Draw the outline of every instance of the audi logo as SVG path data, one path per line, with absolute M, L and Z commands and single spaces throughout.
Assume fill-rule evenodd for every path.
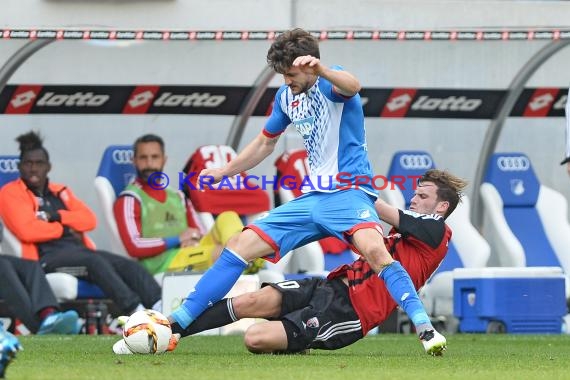
M 112 153 L 112 158 L 114 163 L 119 164 L 132 164 L 134 154 L 133 150 L 129 149 L 126 150 L 122 149 L 117 149 L 119 150 L 114 150 Z
M 10 159 L 0 159 L 0 173 L 14 173 L 19 171 L 18 166 L 19 162 L 19 158 L 14 158 Z
M 525 171 L 529 170 L 530 166 L 530 162 L 528 158 L 524 156 L 499 156 L 497 159 L 497 165 L 500 171 Z
M 424 170 L 432 168 L 433 162 L 430 156 L 426 154 L 405 154 L 400 157 L 400 164 L 404 169 L 413 170 Z

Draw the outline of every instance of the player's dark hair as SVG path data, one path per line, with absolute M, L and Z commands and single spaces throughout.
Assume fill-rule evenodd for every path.
M 446 201 L 450 204 L 444 216 L 445 219 L 455 210 L 463 195 L 463 190 L 467 185 L 466 181 L 446 171 L 435 169 L 430 169 L 424 173 L 424 174 L 418 181 L 418 186 L 423 182 L 433 182 L 437 187 L 437 192 L 438 201 Z
M 138 138 L 137 138 L 133 145 L 134 155 L 136 157 L 138 145 L 142 143 L 148 143 L 155 142 L 159 144 L 161 149 L 161 151 L 164 155 L 165 149 L 165 145 L 163 140 L 160 136 L 153 134 L 146 134 L 142 136 Z
M 320 56 L 318 40 L 308 32 L 300 28 L 296 28 L 285 32 L 277 36 L 268 51 L 267 56 L 267 61 L 270 67 L 276 72 L 282 74 L 291 68 L 294 60 L 299 56 L 310 55 L 319 59 Z
M 19 144 L 20 155 L 19 157 L 21 161 L 25 153 L 36 150 L 42 150 L 46 156 L 48 163 L 49 161 L 49 154 L 43 145 L 43 139 L 38 132 L 30 131 L 30 132 L 23 134 L 19 136 L 15 139 Z

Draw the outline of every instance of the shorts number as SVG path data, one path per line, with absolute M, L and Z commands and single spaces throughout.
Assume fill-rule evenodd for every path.
M 296 289 L 300 288 L 300 286 L 297 281 L 289 280 L 290 281 L 286 281 L 278 283 L 277 284 L 278 286 L 284 289 Z

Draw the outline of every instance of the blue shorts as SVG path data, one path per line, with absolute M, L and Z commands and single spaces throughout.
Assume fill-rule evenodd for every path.
M 269 261 L 276 262 L 284 255 L 296 248 L 325 237 L 331 236 L 346 240 L 350 244 L 348 237 L 360 228 L 377 228 L 381 231 L 379 218 L 374 207 L 375 198 L 361 190 L 353 189 L 348 189 L 330 193 L 320 192 L 310 192 L 299 197 L 274 209 L 246 227 L 254 231 L 274 249 L 275 253 L 264 257 Z

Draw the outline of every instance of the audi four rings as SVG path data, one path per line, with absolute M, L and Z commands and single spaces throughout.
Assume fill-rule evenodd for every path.
M 134 153 L 133 150 L 129 149 L 117 149 L 112 152 L 112 157 L 113 161 L 117 164 L 131 164 L 133 160 Z
M 18 170 L 19 158 L 13 158 L 9 159 L 0 159 L 0 172 L 3 173 L 11 173 L 18 172 Z
M 404 169 L 413 170 L 423 170 L 432 168 L 433 164 L 432 160 L 430 156 L 425 154 L 405 154 L 399 157 L 400 164 Z
M 499 156 L 497 159 L 497 164 L 498 168 L 502 171 L 527 171 L 530 167 L 530 162 L 527 157 L 521 156 Z

